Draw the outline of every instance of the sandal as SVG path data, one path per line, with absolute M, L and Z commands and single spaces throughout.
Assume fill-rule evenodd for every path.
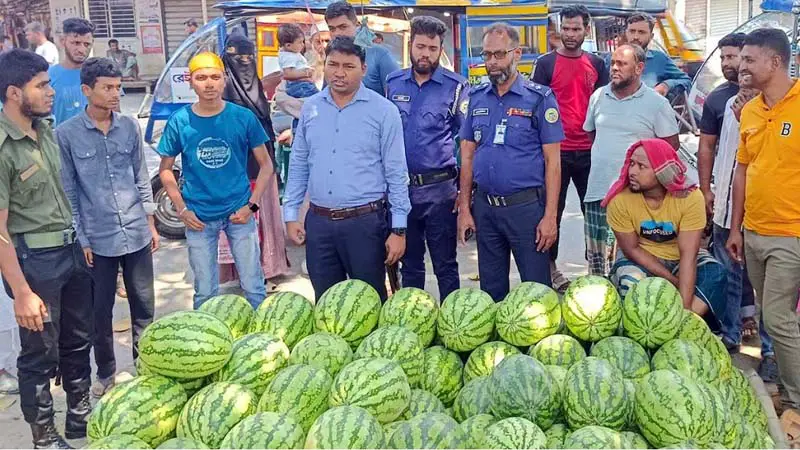
M 758 324 L 754 317 L 746 317 L 742 319 L 742 339 L 751 339 L 755 338 L 758 334 Z

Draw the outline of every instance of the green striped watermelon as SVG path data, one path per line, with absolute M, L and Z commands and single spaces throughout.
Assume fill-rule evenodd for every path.
M 628 291 L 623 303 L 623 327 L 626 335 L 646 348 L 651 349 L 657 348 L 676 336 L 680 324 L 683 319 L 683 303 L 679 292 L 675 286 L 665 279 L 657 277 L 649 277 L 641 280 Z
M 364 281 L 353 279 L 349 279 L 338 283 L 328 289 L 320 298 L 314 309 L 314 326 L 316 331 L 329 332 L 341 336 L 353 349 L 357 348 L 361 341 L 373 331 L 377 325 L 381 306 L 380 298 L 376 290 Z
M 701 381 L 695 379 L 694 381 L 705 397 L 705 404 L 711 415 L 713 424 L 715 427 L 713 441 L 723 441 L 726 432 L 726 428 L 731 421 L 732 413 L 730 405 L 725 397 L 717 387 L 713 386 L 709 383 Z M 737 415 L 734 411 L 733 415 Z
M 124 434 L 114 434 L 92 442 L 85 448 L 90 449 L 111 450 L 122 449 L 151 449 L 151 447 L 145 442 L 132 435 Z
M 178 383 L 165 377 L 154 375 L 152 376 L 139 376 L 125 383 L 117 385 L 104 395 L 98 402 L 88 420 L 87 429 L 87 438 L 91 442 L 117 434 L 128 434 L 137 437 L 151 447 L 155 447 L 172 437 L 182 408 L 187 401 L 186 394 Z
M 183 378 L 176 378 L 166 377 L 179 383 L 183 388 L 188 398 L 190 398 L 200 389 L 208 383 L 208 377 L 191 379 Z M 158 375 L 151 370 L 141 358 L 136 358 L 135 365 L 137 376 Z
M 569 433 L 569 429 L 565 424 L 557 423 L 550 427 L 545 433 L 546 439 L 547 439 L 545 448 L 550 449 L 562 449 L 564 445 L 565 440 Z
M 408 409 L 400 416 L 404 420 L 408 420 L 421 414 L 434 412 L 441 413 L 445 413 L 445 408 L 441 401 L 433 394 L 427 391 L 419 389 L 412 389 Z
M 387 439 L 386 448 L 397 449 L 454 449 L 461 448 L 465 440 L 465 436 L 456 421 L 452 418 L 442 413 L 431 412 L 419 415 L 401 424 Z
M 435 346 L 424 350 L 424 358 L 420 384 L 421 388 L 436 395 L 442 402 L 446 406 L 451 406 L 463 384 L 463 371 L 464 365 L 459 355 L 440 346 Z
M 607 361 L 593 357 L 589 357 L 572 366 L 568 371 L 564 384 L 564 411 L 567 421 L 571 428 L 576 429 L 592 425 L 596 425 L 618 430 L 625 426 L 630 400 L 626 394 L 622 373 Z
M 564 295 L 562 306 L 562 315 L 567 327 L 581 340 L 595 342 L 615 334 L 619 327 L 622 316 L 622 304 L 618 292 L 611 282 L 602 277 L 589 275 L 580 277 L 572 282 Z
M 313 424 L 306 438 L 305 448 L 310 449 L 378 449 L 384 447 L 384 434 L 380 423 L 364 409 L 357 406 L 346 405 L 331 408 L 320 416 Z
M 564 449 L 617 449 L 624 448 L 624 439 L 620 433 L 612 429 L 601 426 L 586 426 L 575 431 L 568 435 L 564 442 Z
M 461 288 L 448 295 L 441 307 L 437 321 L 437 332 L 445 347 L 451 350 L 460 352 L 473 350 L 481 344 L 489 340 L 494 329 L 495 312 L 496 306 L 488 294 L 476 288 Z
M 353 352 L 348 343 L 344 339 L 337 335 L 325 332 L 318 332 L 307 337 L 298 342 L 291 352 L 289 364 L 307 364 L 327 371 L 330 376 L 334 378 L 342 368 L 353 360 Z
M 533 282 L 523 282 L 510 291 L 498 308 L 496 315 L 496 325 L 498 334 L 504 341 L 516 346 L 531 346 L 546 337 L 556 333 L 561 324 L 561 307 L 558 295 L 554 290 L 547 286 Z
M 267 333 L 281 339 L 289 349 L 293 349 L 300 340 L 312 334 L 314 325 L 314 309 L 310 300 L 300 294 L 292 292 L 280 292 L 266 298 L 257 309 L 249 329 L 249 333 Z
M 215 381 L 226 381 L 243 385 L 251 390 L 257 397 L 261 396 L 277 373 L 289 363 L 290 351 L 279 338 L 266 333 L 255 333 L 246 335 L 234 342 L 231 358 L 226 364 L 214 377 Z
M 465 365 L 463 375 L 465 384 L 477 377 L 491 375 L 495 367 L 507 356 L 521 353 L 518 349 L 512 345 L 499 341 L 494 341 L 483 344 L 476 348 L 470 355 Z
M 624 378 L 639 378 L 650 372 L 650 360 L 646 350 L 639 344 L 635 341 L 629 338 L 618 336 L 611 336 L 596 343 L 591 347 L 590 355 L 599 358 L 604 359 L 621 371 Z
M 219 448 L 222 441 L 231 429 L 242 420 L 256 412 L 256 398 L 252 391 L 241 385 L 229 382 L 219 381 L 211 384 L 203 388 L 188 401 L 181 412 L 176 430 L 178 437 L 196 440 L 212 448 Z
M 720 338 L 713 336 L 713 338 L 708 341 L 701 347 L 708 351 L 711 356 L 716 362 L 719 369 L 719 381 L 729 380 L 732 375 L 734 368 L 730 354 Z
M 547 365 L 545 366 L 553 381 L 553 387 L 557 392 L 557 407 L 556 420 L 560 421 L 564 421 L 563 406 L 563 401 L 565 393 L 564 386 L 568 369 L 561 366 L 551 365 Z
M 545 338 L 529 349 L 529 355 L 533 357 L 545 365 L 558 365 L 567 368 L 571 367 L 575 363 L 587 357 L 586 352 L 580 342 L 572 336 L 561 334 L 556 334 Z
M 530 356 L 520 354 L 507 357 L 497 366 L 490 378 L 490 393 L 492 401 L 492 414 L 498 418 L 519 417 L 525 418 L 537 424 L 543 429 L 547 429 L 553 424 L 558 411 L 558 391 L 553 385 L 553 380 L 543 365 Z
M 372 358 L 384 358 L 392 360 L 399 364 L 405 373 L 411 386 L 415 387 L 419 386 L 423 362 L 423 348 L 417 335 L 413 332 L 401 326 L 390 326 L 383 328 L 379 328 L 364 339 L 355 352 L 355 359 Z
M 150 324 L 143 332 L 139 342 L 139 356 L 148 367 L 157 374 L 175 378 L 201 378 L 216 372 L 223 367 L 231 355 L 233 337 L 227 325 L 212 315 L 198 311 L 179 311 L 165 316 Z
M 628 431 L 624 431 L 620 433 L 623 441 L 623 448 L 630 449 L 641 449 L 645 450 L 650 448 L 649 444 L 644 437 L 639 434 L 635 432 Z
M 714 437 L 714 426 L 711 410 L 706 404 L 706 398 L 695 382 L 674 370 L 655 370 L 641 379 L 636 388 L 635 409 L 636 422 L 643 436 L 654 446 L 663 447 L 693 439 L 702 444 L 711 442 Z
M 344 367 L 334 379 L 329 397 L 329 406 L 352 405 L 361 407 L 365 409 L 382 423 L 389 423 L 399 418 L 409 405 L 411 390 L 407 378 L 399 364 L 393 361 L 382 358 L 369 358 L 354 361 Z
M 544 433 L 537 425 L 530 421 L 523 418 L 513 417 L 501 420 L 491 425 L 487 430 L 482 442 L 484 447 L 490 449 L 537 449 L 546 448 L 547 438 Z
M 424 290 L 410 287 L 405 287 L 394 293 L 381 308 L 379 320 L 379 327 L 385 327 L 393 325 L 402 326 L 417 334 L 423 347 L 429 346 L 433 340 L 435 334 L 439 305 L 438 301 Z
M 487 429 L 498 420 L 495 417 L 489 414 L 478 414 L 467 419 L 461 422 L 460 426 L 465 437 L 464 449 L 479 449 L 483 448 L 482 441 Z
M 242 420 L 231 429 L 220 444 L 220 448 L 227 449 L 303 449 L 305 441 L 305 434 L 299 423 L 291 415 L 271 412 L 262 412 L 247 417 Z
M 762 449 L 775 448 L 774 443 L 771 438 L 765 431 L 758 429 L 752 424 L 749 423 L 737 414 L 734 418 L 727 423 L 723 442 L 724 448 L 737 449 Z
M 405 423 L 408 421 L 406 420 L 400 420 L 383 425 L 383 429 L 385 440 L 386 442 L 390 439 L 392 434 Z
M 674 339 L 664 344 L 653 356 L 652 361 L 653 370 L 666 369 L 673 369 L 681 373 L 694 380 L 698 380 L 710 383 L 719 381 L 720 371 L 716 361 L 711 356 L 709 352 L 694 342 L 682 339 Z
M 227 294 L 210 298 L 199 307 L 198 310 L 215 316 L 228 326 L 234 339 L 236 339 L 247 334 L 254 312 L 253 308 L 245 298 L 238 295 L 231 294 Z
M 704 347 L 711 339 L 715 339 L 715 337 L 704 320 L 697 314 L 688 310 L 684 309 L 681 322 L 675 338 L 679 338 L 693 341 Z
M 333 379 L 326 371 L 307 365 L 294 365 L 281 370 L 272 381 L 262 396 L 258 405 L 258 410 L 264 412 L 274 412 L 292 414 L 306 433 L 317 418 L 328 408 L 328 399 Z
M 453 404 L 453 413 L 454 417 L 457 421 L 462 422 L 473 416 L 483 414 L 491 414 L 492 400 L 490 390 L 490 379 L 487 375 L 482 377 L 477 377 L 468 382 L 459 392 Z
M 731 386 L 734 393 L 733 405 L 735 409 L 747 422 L 752 424 L 759 429 L 765 429 L 767 426 L 767 417 L 761 404 L 748 380 L 742 372 L 737 368 L 733 368 L 731 377 L 728 382 Z
M 164 442 L 156 448 L 159 449 L 171 449 L 175 450 L 180 449 L 209 449 L 206 445 L 198 441 L 192 439 L 184 438 L 179 438 L 175 437 L 177 438 L 172 438 Z
M 623 430 L 637 430 L 635 414 L 635 403 L 637 380 L 627 378 L 622 381 L 624 381 L 626 395 L 628 399 L 628 408 L 626 412 L 626 422 Z

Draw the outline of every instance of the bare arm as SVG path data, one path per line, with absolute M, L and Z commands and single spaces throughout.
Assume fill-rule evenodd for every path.
M 561 183 L 561 168 L 560 143 L 554 143 L 552 144 L 545 144 L 542 146 L 545 163 L 545 178 L 546 198 L 545 217 L 551 216 L 555 218 L 557 214 L 559 194 Z
M 594 143 L 596 136 L 596 131 L 591 131 L 587 133 L 592 142 L 593 143 Z
M 311 81 L 311 77 L 313 74 L 313 69 L 309 68 L 303 69 L 298 69 L 293 67 L 291 68 L 286 68 L 281 70 L 283 79 L 289 81 L 293 81 L 306 80 Z
M 681 231 L 678 235 L 678 242 L 680 257 L 678 279 L 678 288 L 683 302 L 684 308 L 691 309 L 695 293 L 697 256 L 699 251 L 703 230 L 697 230 L 693 231 Z
M 679 149 L 680 145 L 679 135 L 677 134 L 671 136 L 660 138 L 662 139 L 672 146 L 676 151 Z
M 461 166 L 459 184 L 459 196 L 458 205 L 459 213 L 464 212 L 470 214 L 470 209 L 473 179 L 473 169 L 474 157 L 477 146 L 476 142 L 465 140 L 461 140 L 460 144 L 461 162 Z
M 746 178 L 748 165 L 740 162 L 737 162 L 733 180 L 731 224 L 730 235 L 727 243 L 726 248 L 731 257 L 740 264 L 744 261 L 743 252 L 743 246 L 742 227 L 744 215 L 744 207 L 746 191 Z
M 186 209 L 186 205 L 179 190 L 177 180 L 173 172 L 175 157 L 162 157 L 159 168 L 159 176 L 162 184 L 166 191 L 168 196 L 174 205 L 179 214 Z
M 623 252 L 626 257 L 653 275 L 666 279 L 678 287 L 678 278 L 674 276 L 668 268 L 662 264 L 660 260 L 642 248 L 639 244 L 639 236 L 634 232 L 620 232 L 614 231 L 618 246 Z
M 700 187 L 703 192 L 710 191 L 711 187 L 712 171 L 715 158 L 715 149 L 719 136 L 701 133 L 700 136 L 698 152 L 698 169 L 699 183 Z
M 259 170 L 255 185 L 249 201 L 251 203 L 257 203 L 258 201 L 263 195 L 268 183 L 274 174 L 273 165 L 267 153 L 266 146 L 263 144 L 252 149 L 253 155 L 259 166 Z

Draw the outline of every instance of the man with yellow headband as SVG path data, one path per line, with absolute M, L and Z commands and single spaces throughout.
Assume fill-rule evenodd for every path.
M 222 230 L 227 236 L 245 297 L 256 308 L 266 296 L 255 221 L 253 215 L 258 209 L 256 202 L 262 195 L 273 172 L 265 145 L 269 138 L 252 111 L 221 99 L 225 86 L 224 66 L 219 56 L 210 52 L 196 54 L 189 62 L 190 84 L 198 96 L 198 101 L 175 112 L 167 123 L 157 150 L 162 157 L 160 168 L 161 180 L 186 227 L 190 265 L 194 274 L 194 309 L 218 293 L 219 277 L 217 261 L 219 235 Z M 251 190 L 247 174 L 248 155 L 251 150 L 260 168 L 254 188 Z M 174 161 L 178 154 L 182 156 L 184 182 L 180 190 L 173 172 Z

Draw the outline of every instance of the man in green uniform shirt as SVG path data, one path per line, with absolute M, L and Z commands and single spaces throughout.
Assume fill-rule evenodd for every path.
M 8 294 L 14 299 L 14 314 L 19 325 L 22 348 L 17 362 L 21 408 L 25 419 L 31 426 L 34 448 L 70 448 L 55 429 L 53 401 L 50 391 L 50 378 L 60 376 L 67 399 L 66 437 L 71 440 L 86 436 L 86 420 L 91 410 L 89 401 L 90 369 L 89 354 L 92 329 L 92 280 L 76 237 L 70 206 L 60 180 L 60 155 L 48 117 L 52 109 L 54 92 L 49 83 L 48 65 L 45 59 L 29 51 L 14 49 L 0 55 L 0 100 L 4 104 L 0 116 L 0 268 Z

